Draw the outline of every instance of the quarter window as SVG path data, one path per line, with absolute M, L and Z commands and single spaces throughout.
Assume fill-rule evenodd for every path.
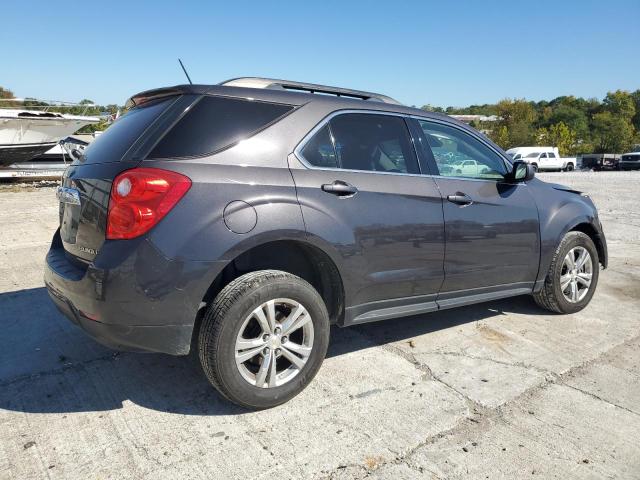
M 459 129 L 434 122 L 419 120 L 420 125 L 426 137 L 434 158 L 440 176 L 498 180 L 502 180 L 507 172 L 505 163 L 501 157 L 491 149 L 475 138 Z
M 148 158 L 174 158 L 200 156 L 210 154 L 230 146 L 239 141 L 248 138 L 292 110 L 293 106 L 236 98 L 209 96 L 204 96 L 178 122 L 160 141 L 150 154 Z

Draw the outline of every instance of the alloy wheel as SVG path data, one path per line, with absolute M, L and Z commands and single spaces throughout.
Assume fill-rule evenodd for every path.
M 244 321 L 236 337 L 235 350 L 235 362 L 242 377 L 250 384 L 262 388 L 272 388 L 282 386 L 296 377 L 306 364 L 312 351 L 314 332 L 312 319 L 305 307 L 293 299 L 279 298 L 265 302 L 251 312 Z
M 590 254 L 586 248 L 579 246 L 571 249 L 566 255 L 563 262 L 560 278 L 560 287 L 564 297 L 568 301 L 572 303 L 576 303 L 580 301 L 587 295 L 592 281 L 593 269 L 593 262 Z

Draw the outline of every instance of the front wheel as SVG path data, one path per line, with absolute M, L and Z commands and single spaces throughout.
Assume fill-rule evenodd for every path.
M 217 296 L 205 314 L 199 335 L 199 355 L 203 369 L 211 384 L 219 390 L 221 394 L 234 403 L 248 408 L 259 409 L 274 407 L 287 401 L 302 391 L 310 382 L 318 371 L 325 357 L 329 340 L 329 319 L 326 306 L 317 291 L 307 282 L 299 277 L 282 271 L 266 270 L 246 274 L 229 283 Z
M 572 231 L 565 235 L 555 253 L 545 279 L 542 289 L 533 295 L 537 304 L 545 309 L 560 313 L 575 313 L 585 308 L 592 298 L 598 281 L 599 271 L 599 262 L 597 250 L 593 242 L 589 236 L 581 232 Z

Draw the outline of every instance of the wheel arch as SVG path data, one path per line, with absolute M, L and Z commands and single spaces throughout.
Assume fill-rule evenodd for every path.
M 538 289 L 545 278 L 557 247 L 566 234 L 571 231 L 581 231 L 590 237 L 596 246 L 598 252 L 600 264 L 606 269 L 608 261 L 606 242 L 593 207 L 581 201 L 572 200 L 568 201 L 565 199 L 558 204 L 556 195 L 550 195 L 539 200 L 541 248 L 540 264 L 535 288 Z M 549 212 L 543 216 L 542 212 Z
M 563 235 L 563 236 L 572 231 L 578 231 L 583 233 L 590 237 L 596 247 L 598 253 L 599 261 L 603 268 L 607 268 L 607 263 L 608 263 L 606 246 L 604 243 L 602 236 L 592 223 L 588 222 L 581 222 L 568 229 Z
M 230 258 L 227 263 L 211 282 L 202 299 L 194 327 L 192 344 L 197 340 L 200 324 L 207 307 L 217 295 L 228 283 L 242 275 L 255 271 L 264 270 L 281 270 L 299 276 L 311 284 L 319 293 L 326 305 L 331 323 L 341 323 L 345 309 L 345 294 L 342 276 L 335 262 L 328 254 L 318 247 L 308 242 L 298 239 L 287 239 L 269 240 L 262 243 L 254 244 Z

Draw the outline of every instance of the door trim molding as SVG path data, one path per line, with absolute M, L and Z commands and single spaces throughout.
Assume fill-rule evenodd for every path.
M 532 294 L 535 282 L 522 282 L 518 283 L 447 292 L 443 294 L 398 298 L 390 300 L 375 302 L 345 308 L 345 316 L 341 326 L 348 326 L 395 318 L 410 316 L 501 299 L 522 295 Z

